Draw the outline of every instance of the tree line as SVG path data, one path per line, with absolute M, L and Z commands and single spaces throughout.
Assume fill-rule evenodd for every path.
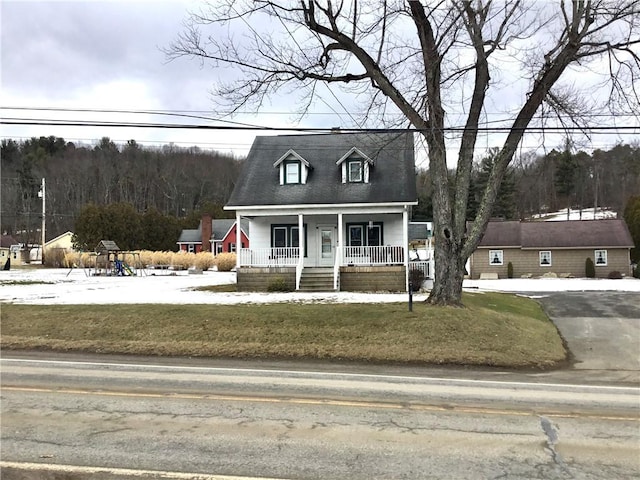
M 567 209 L 585 209 L 592 208 L 613 210 L 621 217 L 631 197 L 640 195 L 640 145 L 619 144 L 608 150 L 597 149 L 590 154 L 583 151 L 576 151 L 567 144 L 564 148 L 554 149 L 543 155 L 528 153 L 516 158 L 505 172 L 493 209 L 492 217 L 509 220 L 527 219 L 535 215 Z M 476 215 L 497 150 L 492 148 L 474 165 L 467 206 L 467 219 L 471 220 Z M 422 220 L 432 219 L 431 182 L 428 170 L 419 170 L 416 177 L 419 195 L 419 205 L 414 210 L 414 218 Z
M 233 212 L 224 212 L 222 208 L 232 191 L 243 160 L 232 155 L 213 151 L 204 151 L 196 147 L 182 148 L 171 144 L 160 147 L 144 147 L 132 139 L 120 146 L 106 136 L 94 146 L 77 145 L 60 137 L 48 136 L 19 141 L 4 138 L 1 143 L 1 230 L 22 243 L 40 243 L 42 200 L 39 195 L 43 177 L 46 184 L 46 235 L 48 240 L 64 232 L 76 230 L 76 223 L 83 210 L 93 205 L 84 215 L 92 215 L 107 228 L 115 222 L 114 218 L 135 212 L 147 219 L 146 224 L 165 225 L 165 245 L 175 244 L 181 228 L 195 228 L 202 213 L 207 212 L 218 218 L 232 216 Z M 102 217 L 94 215 L 96 208 L 104 210 Z M 130 231 L 130 237 L 140 239 L 135 229 Z M 167 217 L 160 223 L 159 217 Z M 108 209 L 102 207 L 117 205 Z M 141 248 L 149 245 L 137 245 Z

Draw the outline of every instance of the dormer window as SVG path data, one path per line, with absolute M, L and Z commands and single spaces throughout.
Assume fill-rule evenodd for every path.
M 361 151 L 354 147 L 335 163 L 340 166 L 342 171 L 342 183 L 369 183 L 370 179 L 370 173 L 374 162 Z
M 363 162 L 360 160 L 350 160 L 348 163 L 348 181 L 351 183 L 356 183 L 363 182 Z
M 285 184 L 297 184 L 301 183 L 300 180 L 301 167 L 300 162 L 285 162 L 284 166 L 285 170 Z
M 306 184 L 309 172 L 312 168 L 308 161 L 292 150 L 289 150 L 273 164 L 274 167 L 279 169 L 279 181 L 280 185 L 293 184 Z

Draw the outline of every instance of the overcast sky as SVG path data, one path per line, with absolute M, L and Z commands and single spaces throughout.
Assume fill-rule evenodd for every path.
M 169 46 L 183 28 L 182 23 L 189 11 L 199 6 L 197 0 L 77 1 L 60 1 L 0 0 L 1 94 L 2 117 L 81 120 L 100 120 L 132 122 L 197 123 L 192 119 L 141 115 L 111 114 L 107 115 L 84 112 L 62 113 L 50 111 L 16 110 L 7 107 L 181 111 L 217 118 L 209 93 L 210 88 L 224 72 L 185 58 L 168 63 L 161 48 Z M 252 142 L 256 132 L 246 132 L 95 127 L 27 126 L 2 125 L 1 137 L 25 138 L 54 135 L 73 141 L 92 142 L 107 135 L 119 144 L 133 138 L 141 144 L 164 144 L 172 142 L 182 146 L 195 145 L 245 155 Z M 343 124 L 339 117 L 314 117 L 299 125 L 294 124 L 292 115 L 261 114 L 257 116 L 244 116 L 234 120 L 253 124 L 283 127 L 319 125 L 329 127 Z M 606 148 L 622 140 L 631 141 L 633 134 L 623 137 L 609 136 L 594 139 L 593 148 Z M 278 99 L 267 110 L 288 111 L 287 99 Z M 507 71 L 503 69 L 499 72 L 508 78 Z M 500 106 L 491 105 L 497 112 Z M 496 146 L 486 142 L 486 147 Z
M 1 69 L 3 117 L 62 118 L 77 120 L 96 120 L 177 123 L 197 123 L 192 119 L 137 115 L 100 115 L 83 112 L 64 114 L 48 111 L 15 111 L 5 107 L 48 107 L 78 109 L 166 110 L 186 111 L 207 116 L 215 116 L 208 92 L 216 77 L 216 72 L 194 60 L 182 59 L 167 63 L 162 47 L 167 47 L 180 31 L 189 8 L 193 9 L 196 2 L 188 0 L 152 1 L 1 1 Z M 152 144 L 173 142 L 184 146 L 199 145 L 225 151 L 233 150 L 245 154 L 256 133 L 90 127 L 18 126 L 2 125 L 2 137 L 21 138 L 44 135 L 57 135 L 69 140 L 90 142 L 103 136 L 122 142 L 132 138 L 142 143 Z M 256 118 L 245 119 L 256 124 Z

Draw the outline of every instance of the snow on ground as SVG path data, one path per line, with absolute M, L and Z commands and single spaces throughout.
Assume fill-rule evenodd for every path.
M 597 211 L 593 208 L 580 209 L 570 209 L 568 214 L 566 209 L 550 213 L 533 215 L 531 219 L 537 219 L 547 221 L 585 220 L 618 218 L 616 212 L 608 209 L 598 209 Z
M 0 271 L 0 301 L 22 304 L 222 304 L 265 303 L 296 302 L 305 303 L 315 302 L 326 303 L 408 302 L 408 294 L 337 292 L 309 293 L 301 292 L 279 293 L 263 293 L 249 292 L 217 293 L 192 290 L 200 286 L 235 283 L 235 272 L 205 272 L 201 274 L 190 274 L 185 271 L 132 277 L 87 276 L 83 269 L 14 269 L 9 271 Z M 533 293 L 567 291 L 621 291 L 640 292 L 640 279 L 627 278 L 619 280 L 599 279 L 574 279 L 543 278 L 535 279 L 465 280 L 464 287 L 473 291 L 496 291 Z M 416 302 L 426 299 L 426 292 L 412 296 Z

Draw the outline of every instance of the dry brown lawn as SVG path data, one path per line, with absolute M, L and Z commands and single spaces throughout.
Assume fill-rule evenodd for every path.
M 1 304 L 2 349 L 33 349 L 150 355 L 243 358 L 312 359 L 391 363 L 477 365 L 513 368 L 550 368 L 566 361 L 567 353 L 555 327 L 535 301 L 507 294 L 465 294 L 465 308 L 441 308 L 418 303 L 410 313 L 406 304 L 324 304 L 214 305 L 61 305 L 40 306 Z

